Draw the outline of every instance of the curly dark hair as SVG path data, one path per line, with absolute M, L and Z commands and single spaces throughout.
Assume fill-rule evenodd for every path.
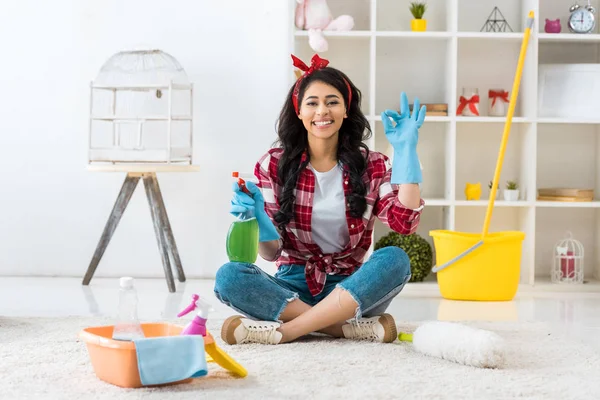
M 347 108 L 347 115 L 340 128 L 338 137 L 337 160 L 348 167 L 352 192 L 348 199 L 349 203 L 350 214 L 357 218 L 363 215 L 366 208 L 365 194 L 367 189 L 362 177 L 366 170 L 369 148 L 362 142 L 371 137 L 372 131 L 369 123 L 361 109 L 361 92 L 343 72 L 331 67 L 326 67 L 313 72 L 302 80 L 299 87 L 298 104 L 300 105 L 306 89 L 312 82 L 319 81 L 334 87 L 342 94 Z M 274 144 L 282 148 L 283 152 L 278 165 L 278 179 L 282 188 L 279 197 L 280 209 L 273 217 L 282 231 L 285 226 L 294 216 L 294 205 L 295 201 L 294 190 L 301 171 L 310 162 L 310 155 L 304 163 L 300 163 L 303 152 L 308 149 L 308 135 L 302 121 L 297 116 L 292 99 L 295 82 L 288 92 L 285 103 L 280 113 L 277 126 L 278 138 Z M 347 81 L 352 91 L 352 99 L 348 108 L 348 94 Z

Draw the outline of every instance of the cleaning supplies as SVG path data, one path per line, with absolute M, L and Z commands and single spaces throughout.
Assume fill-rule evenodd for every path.
M 206 336 L 206 321 L 207 321 L 209 312 L 214 310 L 211 305 L 201 298 L 196 294 L 192 294 L 192 303 L 177 315 L 177 317 L 181 317 L 193 311 L 197 308 L 200 310 L 194 318 L 184 329 L 180 335 L 199 335 Z
M 213 336 L 208 331 L 206 327 L 206 322 L 210 311 L 215 311 L 209 303 L 202 299 L 197 294 L 193 294 L 191 304 L 178 314 L 179 318 L 199 308 L 199 312 L 194 318 L 183 330 L 179 336 L 202 337 L 204 348 L 209 357 L 206 358 L 208 362 L 215 362 L 224 368 L 238 376 L 243 377 L 247 376 L 247 370 L 236 361 L 218 346 L 214 340 Z
M 259 231 L 258 222 L 253 211 L 250 210 L 243 213 L 240 213 L 236 220 L 231 223 L 227 236 L 226 245 L 226 249 L 228 257 L 231 262 L 237 262 L 252 263 L 256 262 L 258 255 Z M 239 172 L 233 172 L 232 175 L 237 181 L 237 183 L 242 191 L 249 195 L 251 195 L 245 185 L 245 180 L 239 176 Z
M 504 340 L 496 333 L 451 322 L 433 321 L 422 324 L 412 333 L 399 333 L 398 338 L 401 342 L 412 342 L 416 351 L 431 356 L 466 365 L 483 368 L 499 368 L 505 363 L 505 353 Z
M 114 327 L 112 337 L 115 340 L 130 341 L 140 338 L 144 338 L 144 334 L 138 316 L 137 308 L 138 302 L 137 292 L 134 286 L 134 279 L 131 277 L 122 277 L 120 280 L 119 301 L 118 320 Z

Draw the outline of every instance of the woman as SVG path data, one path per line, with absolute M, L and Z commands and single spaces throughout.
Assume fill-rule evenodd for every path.
M 406 94 L 401 94 L 401 114 L 388 109 L 382 115 L 386 136 L 394 148 L 393 164 L 381 153 L 370 151 L 361 141 L 372 133 L 360 107 L 361 93 L 343 72 L 327 66 L 329 62 L 314 55 L 310 68 L 292 55 L 294 65 L 305 72 L 290 90 L 278 121 L 279 147 L 270 149 L 257 163 L 255 169 L 258 185 L 246 182 L 252 196 L 245 195 L 235 183 L 231 211 L 233 215 L 254 210 L 259 226 L 259 253 L 263 259 L 276 262 L 278 269 L 274 277 L 252 264 L 231 262 L 222 266 L 216 274 L 215 293 L 219 300 L 242 314 L 228 318 L 222 326 L 222 339 L 229 344 L 250 343 L 276 344 L 289 342 L 312 332 L 321 332 L 335 337 L 390 342 L 396 339 L 396 325 L 392 316 L 384 312 L 411 276 L 408 255 L 396 246 L 379 249 L 363 264 L 363 259 L 371 244 L 375 216 L 393 230 L 403 234 L 411 234 L 416 230 L 424 203 L 420 196 L 421 171 L 416 149 L 419 129 L 425 117 L 425 107 L 419 108 L 419 100 L 415 98 L 414 111 L 410 115 Z

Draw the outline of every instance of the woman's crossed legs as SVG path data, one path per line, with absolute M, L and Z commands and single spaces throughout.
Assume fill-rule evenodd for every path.
M 274 344 L 289 342 L 312 332 L 320 332 L 336 337 L 359 339 L 369 339 L 384 342 L 390 342 L 396 339 L 396 324 L 390 314 L 383 314 L 395 296 L 399 293 L 410 278 L 410 262 L 405 252 L 398 247 L 387 247 L 375 251 L 371 257 L 360 269 L 350 276 L 328 275 L 324 290 L 314 298 L 308 290 L 304 276 L 304 266 L 298 265 L 281 266 L 273 278 L 253 264 L 241 263 L 228 263 L 222 266 L 216 274 L 215 294 L 219 300 L 245 316 L 234 316 L 227 319 L 222 328 L 222 338 L 229 344 L 253 342 Z

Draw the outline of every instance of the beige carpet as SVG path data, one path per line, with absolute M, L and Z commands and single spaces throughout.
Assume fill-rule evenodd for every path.
M 586 345 L 553 333 L 546 325 L 534 323 L 480 323 L 471 325 L 496 331 L 508 341 L 508 365 L 502 370 L 487 370 L 463 366 L 414 353 L 410 344 L 376 344 L 312 336 L 293 344 L 277 346 L 247 345 L 223 348 L 249 370 L 249 377 L 235 380 L 217 366 L 212 366 L 208 377 L 195 379 L 192 383 L 157 389 L 122 389 L 103 382 L 95 377 L 84 343 L 78 341 L 77 334 L 82 327 L 109 324 L 108 320 L 85 318 L 0 318 L 0 398 L 5 399 L 236 399 L 257 399 L 261 398 L 284 399 L 308 398 L 405 399 L 592 399 L 600 392 L 600 356 Z M 209 328 L 217 336 L 220 321 L 209 321 Z

